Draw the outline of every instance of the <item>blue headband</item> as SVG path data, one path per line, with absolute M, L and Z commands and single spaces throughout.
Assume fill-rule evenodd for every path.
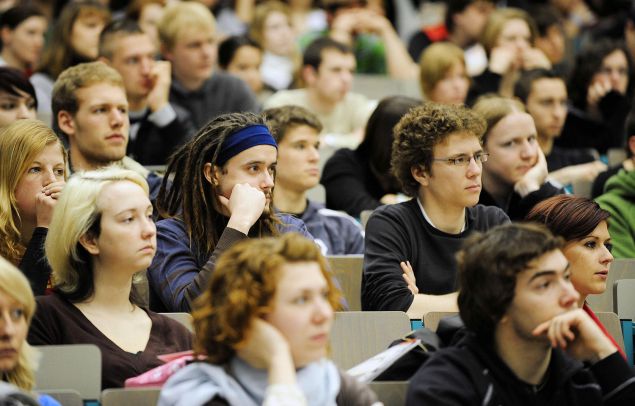
M 226 138 L 221 146 L 215 165 L 222 166 L 230 159 L 243 151 L 258 145 L 269 145 L 274 146 L 277 150 L 277 145 L 268 128 L 264 125 L 251 125 L 236 132 Z

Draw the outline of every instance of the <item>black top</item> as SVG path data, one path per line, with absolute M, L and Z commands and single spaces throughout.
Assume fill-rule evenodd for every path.
M 609 178 L 617 174 L 620 170 L 624 169 L 623 164 L 619 164 L 619 165 L 612 167 L 605 171 L 597 175 L 597 176 L 593 183 L 592 188 L 592 198 L 596 198 L 604 193 L 604 187 Z
M 581 164 L 595 161 L 597 156 L 597 152 L 589 148 L 563 148 L 554 145 L 550 154 L 546 158 L 548 170 L 550 172 L 569 166 Z
M 20 263 L 18 267 L 28 279 L 35 296 L 44 295 L 48 282 L 50 278 L 51 270 L 45 255 L 44 245 L 49 228 L 41 227 L 36 227 L 34 231 Z
M 94 325 L 90 322 L 78 308 L 57 294 L 37 298 L 37 308 L 30 327 L 27 341 L 32 345 L 93 344 L 97 345 L 101 351 L 102 357 L 102 389 L 122 387 L 127 378 L 137 376 L 164 363 L 156 356 L 188 350 L 192 349 L 192 335 L 182 324 L 167 317 L 145 309 L 152 322 L 152 326 L 149 339 L 144 351 L 134 354 L 123 350 L 108 338 Z
M 366 229 L 364 264 L 362 284 L 362 310 L 385 310 L 406 311 L 412 303 L 414 297 L 402 276 L 403 272 L 399 262 L 409 260 L 413 268 L 419 293 L 437 295 L 446 294 L 456 291 L 456 266 L 455 253 L 460 249 L 464 239 L 474 231 L 485 231 L 497 225 L 510 222 L 503 211 L 498 208 L 479 205 L 467 209 L 466 214 L 467 221 L 465 231 L 458 234 L 449 234 L 436 229 L 426 221 L 416 199 L 407 202 L 379 207 L 370 217 Z
M 545 382 L 540 385 L 531 385 L 519 379 L 490 346 L 477 340 L 472 334 L 468 334 L 455 346 L 440 350 L 432 355 L 412 378 L 408 390 L 406 405 L 481 405 L 485 406 L 504 405 L 542 405 L 565 406 L 631 405 L 635 404 L 635 379 L 632 371 L 618 351 L 589 367 L 571 358 L 559 349 L 553 350 Z
M 533 207 L 540 202 L 548 198 L 556 195 L 565 193 L 564 189 L 555 186 L 549 182 L 546 182 L 537 190 L 523 197 L 515 192 L 512 192 L 508 199 L 507 204 L 502 208 L 487 191 L 485 188 L 482 189 L 479 200 L 479 204 L 501 207 L 507 214 L 512 221 L 523 220 Z

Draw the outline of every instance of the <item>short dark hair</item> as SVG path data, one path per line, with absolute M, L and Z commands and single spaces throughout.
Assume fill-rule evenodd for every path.
M 145 34 L 144 32 L 136 21 L 128 19 L 124 19 L 122 20 L 114 20 L 105 26 L 99 37 L 99 56 L 109 59 L 113 59 L 113 42 L 116 37 L 125 36 L 140 35 Z
M 533 83 L 538 80 L 543 79 L 561 79 L 565 85 L 564 78 L 553 70 L 542 68 L 537 68 L 526 71 L 523 71 L 520 76 L 514 87 L 514 96 L 520 99 L 523 103 L 527 103 L 528 96 L 531 94 Z
M 445 0 L 446 5 L 445 21 L 445 25 L 448 32 L 453 32 L 454 28 L 454 20 L 453 22 L 454 15 L 461 13 L 471 4 L 477 0 Z
M 37 108 L 37 97 L 33 86 L 29 80 L 25 77 L 24 73 L 17 69 L 5 66 L 0 68 L 0 91 L 15 96 L 20 96 L 18 92 L 19 91 L 23 92 L 31 96 L 35 102 L 35 108 Z
M 538 223 L 545 224 L 553 234 L 562 237 L 567 242 L 581 239 L 589 235 L 602 221 L 606 221 L 610 216 L 609 212 L 601 208 L 598 203 L 588 198 L 571 195 L 558 195 L 542 201 L 535 205 L 527 215 L 525 220 Z
M 505 314 L 514 298 L 517 276 L 521 272 L 527 269 L 530 262 L 549 252 L 562 248 L 563 240 L 555 236 L 543 225 L 529 223 L 525 224 L 515 223 L 495 227 L 484 233 L 473 234 L 465 240 L 462 250 L 457 253 L 459 287 L 458 304 L 461 317 L 466 326 L 480 338 L 487 341 L 492 340 L 497 324 Z
M 223 69 L 227 69 L 234 57 L 236 53 L 241 47 L 248 46 L 256 48 L 262 51 L 262 47 L 254 40 L 244 35 L 236 35 L 228 37 L 219 44 L 218 49 L 218 65 Z
M 10 28 L 12 30 L 14 29 L 28 18 L 36 16 L 39 17 L 45 17 L 43 13 L 37 8 L 33 6 L 25 5 L 14 6 L 6 11 L 0 16 L 0 29 L 6 27 Z
M 394 129 L 394 138 L 391 157 L 391 164 L 393 173 L 400 183 L 404 192 L 410 196 L 416 196 L 419 189 L 419 184 L 412 175 L 411 169 L 419 164 L 426 172 L 430 173 L 433 156 L 433 148 L 444 141 L 450 135 L 456 133 L 471 133 L 481 141 L 486 128 L 485 120 L 467 107 L 428 102 L 410 110 L 399 122 Z
M 301 125 L 305 125 L 320 133 L 323 127 L 318 117 L 303 107 L 292 105 L 285 106 L 267 109 L 262 113 L 266 118 L 268 124 L 271 128 L 273 136 L 278 144 L 283 140 L 288 130 Z
M 303 58 L 303 66 L 310 66 L 317 70 L 322 62 L 322 53 L 326 50 L 333 50 L 345 54 L 353 54 L 352 48 L 344 44 L 327 37 L 320 37 L 311 42 L 304 51 Z
M 554 6 L 546 4 L 538 4 L 536 5 L 532 5 L 528 10 L 535 21 L 538 35 L 542 37 L 546 35 L 549 28 L 553 26 L 561 27 L 558 11 Z

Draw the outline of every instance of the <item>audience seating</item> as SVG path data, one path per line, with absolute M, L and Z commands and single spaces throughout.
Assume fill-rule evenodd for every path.
M 41 354 L 40 365 L 35 375 L 36 382 L 35 391 L 47 393 L 57 390 L 76 390 L 84 400 L 99 400 L 101 389 L 101 374 L 102 366 L 101 353 L 97 345 L 87 344 L 36 346 Z
M 396 95 L 414 97 L 412 98 L 421 99 L 421 90 L 417 79 L 400 79 L 392 78 L 386 75 L 356 74 L 353 81 L 352 92 L 359 93 L 365 95 L 368 99 L 380 100 L 386 97 Z
M 59 402 L 63 406 L 84 406 L 83 400 L 79 392 L 75 390 L 49 390 L 47 391 L 39 391 L 39 393 L 45 394 L 50 396 Z
M 129 388 L 127 389 L 108 389 L 103 391 L 101 395 L 101 406 L 122 406 L 126 405 L 143 406 L 155 406 L 159 400 L 160 388 Z
M 607 282 L 607 287 L 604 293 L 597 295 L 589 295 L 587 298 L 587 302 L 594 312 L 613 312 L 621 316 L 616 307 L 614 301 L 614 286 L 616 281 L 624 279 L 635 279 L 635 259 L 617 259 L 611 264 Z
M 379 400 L 386 406 L 400 406 L 405 404 L 406 400 L 406 395 L 408 387 L 408 381 L 397 381 L 391 382 L 387 381 L 385 382 L 371 382 L 369 385 L 371 389 L 375 392 Z
M 581 197 L 591 198 L 593 181 L 584 179 L 579 179 L 572 182 L 572 190 L 574 195 Z
M 404 336 L 410 332 L 410 321 L 406 313 L 394 311 L 376 312 L 356 312 L 336 312 L 330 341 L 331 347 L 331 359 L 341 368 L 345 370 L 350 368 L 388 348 L 391 342 Z
M 458 314 L 458 312 L 426 312 L 423 317 L 423 325 L 430 330 L 436 332 L 439 323 L 441 319 L 448 317 L 453 316 Z
M 363 255 L 340 255 L 336 256 L 326 256 L 331 270 L 337 279 L 344 296 L 349 306 L 348 310 L 353 311 L 361 311 L 361 286 L 363 263 Z
M 635 299 L 634 295 L 635 289 L 635 279 L 621 279 L 616 282 L 614 288 L 614 300 L 616 311 L 621 323 L 623 334 L 625 352 L 631 365 L 633 365 L 635 356 L 634 353 L 633 330 L 635 318 Z
M 173 313 L 159 313 L 161 314 L 177 321 L 186 327 L 190 332 L 194 333 L 193 322 L 193 320 L 191 314 L 183 312 L 175 312 Z
M 620 319 L 616 313 L 610 312 L 598 312 L 595 313 L 599 320 L 602 324 L 615 340 L 622 351 L 626 354 L 625 342 L 621 326 Z

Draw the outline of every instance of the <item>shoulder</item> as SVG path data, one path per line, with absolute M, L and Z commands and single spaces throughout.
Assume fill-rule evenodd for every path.
M 384 218 L 390 218 L 397 219 L 395 218 L 417 217 L 417 212 L 421 213 L 416 200 L 417 199 L 412 199 L 405 202 L 395 204 L 383 205 L 374 210 L 369 220 L 373 219 Z
M 300 219 L 291 215 L 285 214 L 276 214 L 281 223 L 279 227 L 279 231 L 283 233 L 292 232 L 301 232 L 306 231 L 306 226 L 304 222 Z
M 65 309 L 73 305 L 63 298 L 58 294 L 54 293 L 49 295 L 39 296 L 36 297 L 37 309 L 36 313 L 48 312 L 53 312 L 60 309 Z
M 184 222 L 180 219 L 176 218 L 171 218 L 167 219 L 161 220 L 156 223 L 157 232 L 169 233 L 186 234 L 186 230 Z
M 221 366 L 213 365 L 206 362 L 195 362 L 178 371 L 168 379 L 161 391 L 159 404 L 171 405 L 182 404 L 205 404 L 216 396 L 221 392 L 221 388 L 225 388 L 229 386 L 229 381 L 233 381 L 231 377 L 227 374 Z
M 485 231 L 488 229 L 497 225 L 505 224 L 510 222 L 509 218 L 505 212 L 500 208 L 496 206 L 487 206 L 480 204 L 467 209 L 468 214 L 468 218 L 474 229 L 481 231 Z

